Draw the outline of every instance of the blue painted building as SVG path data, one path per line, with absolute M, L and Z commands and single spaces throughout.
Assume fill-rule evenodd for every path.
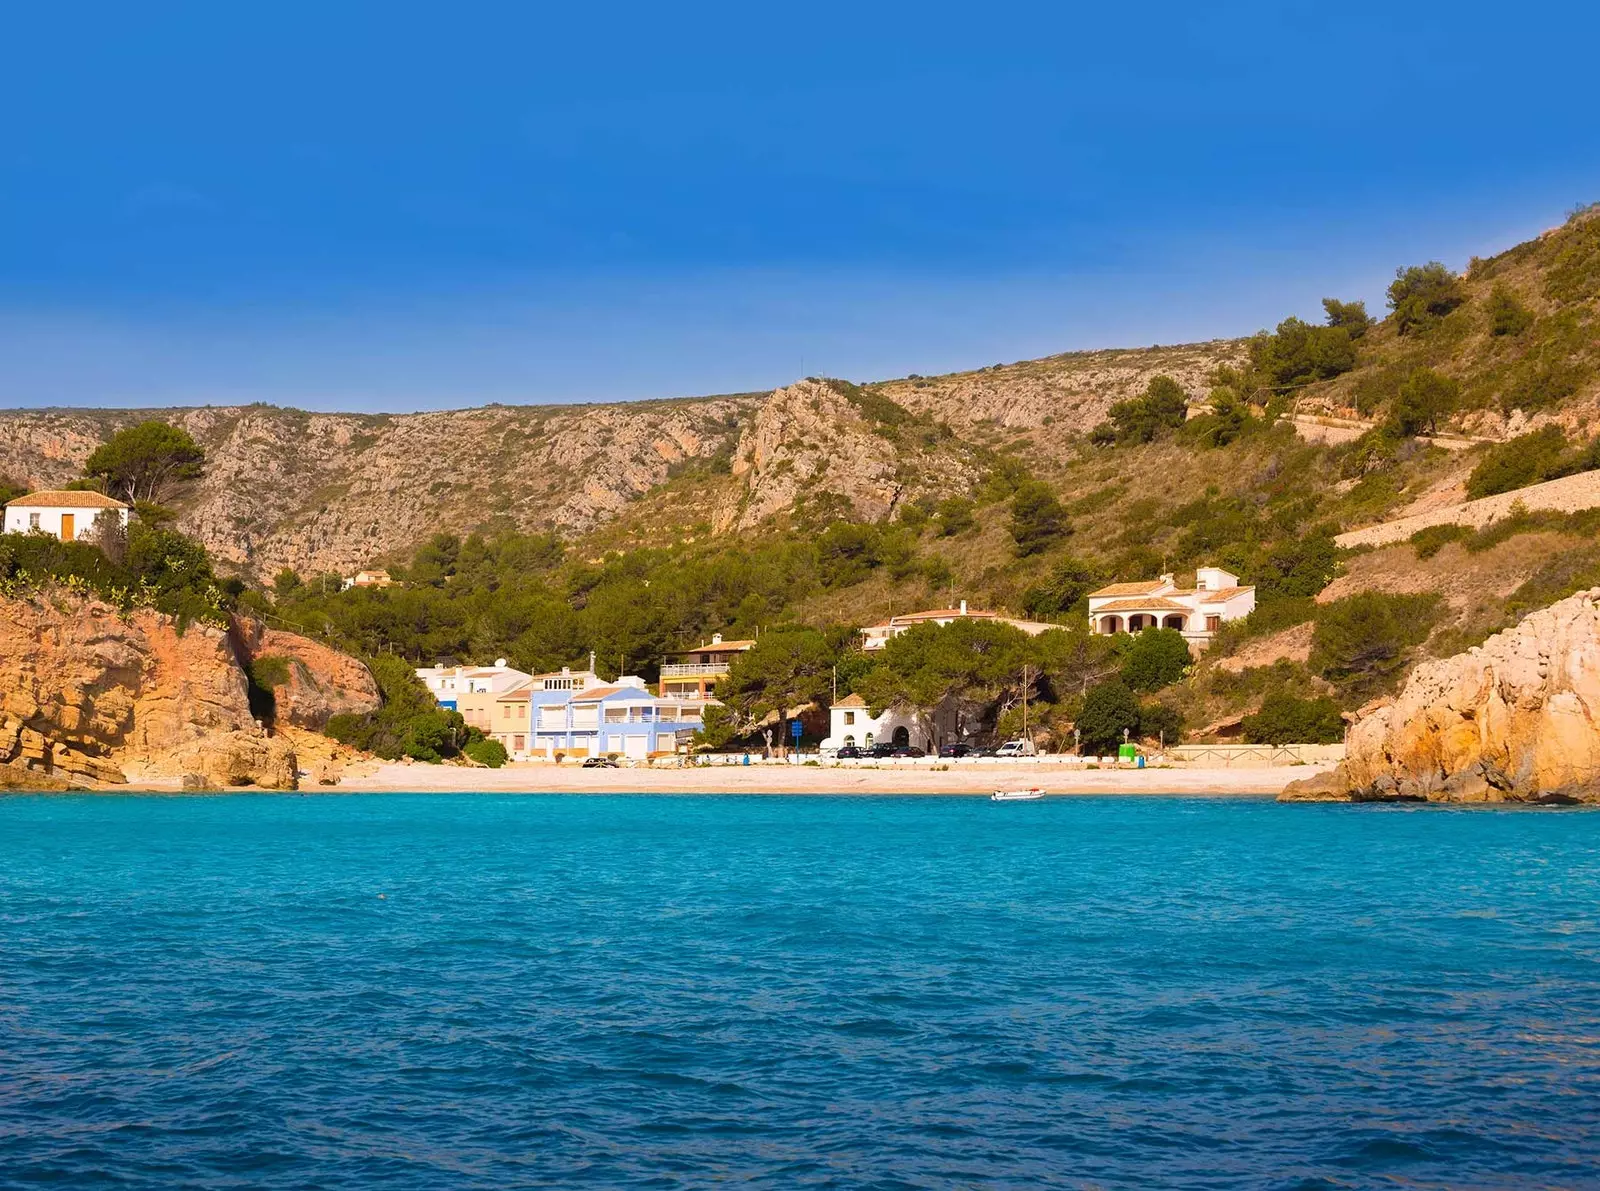
M 642 760 L 653 754 L 680 751 L 702 726 L 703 704 L 698 701 L 657 697 L 639 679 L 625 676 L 612 685 L 583 690 L 535 692 L 530 699 L 529 724 L 530 754 L 551 758 L 558 752 L 571 756 L 616 756 Z

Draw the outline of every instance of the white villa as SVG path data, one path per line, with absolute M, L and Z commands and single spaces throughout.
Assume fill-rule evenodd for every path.
M 1091 593 L 1088 598 L 1088 612 L 1091 628 L 1098 633 L 1138 632 L 1148 628 L 1173 628 L 1182 633 L 1194 651 L 1202 650 L 1224 623 L 1245 617 L 1256 607 L 1255 587 L 1239 585 L 1239 577 L 1218 567 L 1202 567 L 1197 570 L 1194 589 L 1178 588 L 1173 574 L 1165 574 L 1153 581 L 1114 584 Z
M 891 639 L 917 625 L 931 622 L 943 626 L 960 619 L 987 620 L 1007 624 L 1032 636 L 1062 626 L 1007 617 L 993 611 L 969 610 L 967 601 L 963 599 L 957 608 L 928 610 L 892 616 L 888 620 L 862 628 L 863 649 L 869 651 L 882 650 Z
M 4 533 L 42 532 L 66 541 L 74 541 L 91 531 L 98 516 L 106 510 L 114 510 L 125 527 L 129 521 L 130 505 L 93 491 L 47 490 L 31 493 L 8 502 L 4 506 Z

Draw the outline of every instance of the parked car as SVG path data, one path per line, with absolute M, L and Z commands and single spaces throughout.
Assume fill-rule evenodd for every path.
M 839 759 L 859 759 L 862 755 L 861 751 L 857 746 L 847 744 L 839 748 L 835 755 Z
M 995 757 L 1030 757 L 1036 755 L 1037 749 L 1031 740 L 1023 739 L 1015 739 L 1002 744 L 995 752 Z
M 873 745 L 866 755 L 872 758 L 880 759 L 892 757 L 897 746 L 891 743 L 881 742 Z
M 969 744 L 959 742 L 944 745 L 939 750 L 938 755 L 942 758 L 962 758 L 972 755 L 973 749 Z
M 619 768 L 618 764 L 615 760 L 608 757 L 587 757 L 582 764 L 582 768 Z
M 927 756 L 926 751 L 916 746 L 902 746 L 892 750 L 890 756 L 894 758 L 922 758 Z

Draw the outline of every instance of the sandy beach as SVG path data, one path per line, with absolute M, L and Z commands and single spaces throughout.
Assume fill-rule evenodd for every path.
M 1278 794 L 1289 782 L 1327 771 L 1331 765 L 1309 765 L 1249 768 L 1187 767 L 1133 769 L 1084 769 L 1051 764 L 955 764 L 944 770 L 927 767 L 813 767 L 772 764 L 670 768 L 583 769 L 580 765 L 514 764 L 496 770 L 445 765 L 386 763 L 352 769 L 332 790 L 343 792 L 470 792 L 649 793 L 961 795 L 987 795 L 997 788 L 1039 787 L 1049 795 L 1098 794 L 1269 796 Z

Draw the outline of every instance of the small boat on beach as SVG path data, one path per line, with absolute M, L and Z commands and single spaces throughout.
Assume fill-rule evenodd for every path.
M 1023 789 L 1007 790 L 995 790 L 991 795 L 991 801 L 1013 801 L 1036 800 L 1041 799 L 1044 795 L 1044 791 L 1038 787 L 1032 787 Z

